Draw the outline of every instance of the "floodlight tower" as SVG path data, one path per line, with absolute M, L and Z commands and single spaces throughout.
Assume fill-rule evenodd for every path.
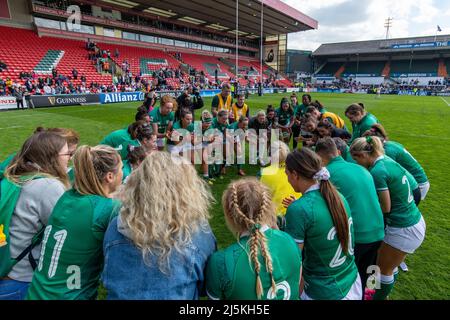
M 392 28 L 392 23 L 393 19 L 392 17 L 388 17 L 385 21 L 385 25 L 384 26 L 386 29 L 386 39 L 387 41 L 389 37 L 389 33 L 391 26 Z

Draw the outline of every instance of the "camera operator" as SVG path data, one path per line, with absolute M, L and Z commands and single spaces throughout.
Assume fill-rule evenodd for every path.
M 183 109 L 190 111 L 193 115 L 193 119 L 195 119 L 194 110 L 200 109 L 204 107 L 204 103 L 202 97 L 200 96 L 200 92 L 198 88 L 197 88 L 190 85 L 185 88 L 184 92 L 177 98 L 178 108 L 175 113 L 175 121 L 180 120 L 181 113 Z
M 148 112 L 152 111 L 157 102 L 158 97 L 154 89 L 150 89 L 146 94 L 144 100 L 143 105 L 145 108 L 147 112 Z

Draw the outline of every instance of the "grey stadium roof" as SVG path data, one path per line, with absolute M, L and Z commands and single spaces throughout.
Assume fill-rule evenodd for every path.
M 450 35 L 445 35 L 441 36 L 437 36 L 435 41 L 435 36 L 408 38 L 389 39 L 351 42 L 336 43 L 322 44 L 312 55 L 315 57 L 324 57 L 341 55 L 345 55 L 368 54 L 366 55 L 393 53 L 402 53 L 414 51 L 415 52 L 426 52 L 440 50 L 450 50 Z M 439 47 L 420 47 L 420 44 L 432 43 L 433 42 L 448 42 L 447 46 Z M 393 48 L 394 45 L 400 45 L 405 48 Z M 413 49 L 410 45 L 416 46 Z
M 236 23 L 235 19 L 236 11 L 236 0 L 104 0 L 100 1 L 84 0 L 76 0 L 80 2 L 128 10 L 131 14 L 135 12 L 144 13 L 160 20 L 175 23 L 186 23 L 227 33 L 236 33 Z M 318 22 L 312 18 L 279 0 L 243 0 L 239 0 L 239 35 L 251 38 L 258 38 L 260 34 L 260 21 L 261 3 L 264 3 L 264 35 L 277 35 L 309 30 L 318 28 Z

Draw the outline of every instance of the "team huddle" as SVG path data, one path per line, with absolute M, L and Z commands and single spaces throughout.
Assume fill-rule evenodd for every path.
M 402 144 L 390 140 L 382 124 L 360 103 L 351 104 L 344 112 L 352 125 L 352 133 L 347 129 L 343 119 L 306 93 L 299 102 L 296 94 L 282 99 L 278 108 L 270 106 L 251 117 L 244 93 L 232 99 L 230 86 L 225 84 L 212 101 L 211 110 L 202 109 L 199 122 L 194 121 L 198 103 L 192 103 L 190 88 L 177 100 L 167 95 L 162 97 L 157 108 L 153 97 L 139 107 L 133 123 L 108 135 L 95 146 L 79 145 L 80 137 L 73 129 L 38 127 L 18 151 L 0 163 L 0 300 L 97 299 L 100 282 L 105 287 L 108 299 L 173 299 L 190 300 L 205 296 L 214 300 L 345 300 L 385 300 L 391 292 L 397 279 L 399 265 L 420 247 L 425 237 L 426 225 L 418 206 L 426 197 L 430 184 L 423 168 Z M 247 177 L 242 164 L 235 165 L 239 180 L 232 181 L 223 193 L 221 201 L 226 225 L 236 238 L 236 243 L 217 251 L 216 239 L 209 223 L 211 206 L 214 200 L 209 186 L 225 175 L 228 165 L 223 161 L 210 161 L 211 154 L 242 150 L 255 131 L 258 136 L 261 130 L 278 134 L 277 139 L 267 138 L 266 150 L 271 157 L 276 150 L 278 162 L 262 162 L 263 150 L 257 149 L 260 171 L 257 177 Z M 227 130 L 244 132 L 229 142 L 224 139 Z

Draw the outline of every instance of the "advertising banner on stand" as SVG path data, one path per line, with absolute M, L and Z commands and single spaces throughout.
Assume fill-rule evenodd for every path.
M 73 105 L 100 104 L 100 95 L 96 94 L 73 94 L 71 95 L 38 95 L 30 96 L 29 101 L 30 107 L 34 108 L 49 107 L 68 106 Z

